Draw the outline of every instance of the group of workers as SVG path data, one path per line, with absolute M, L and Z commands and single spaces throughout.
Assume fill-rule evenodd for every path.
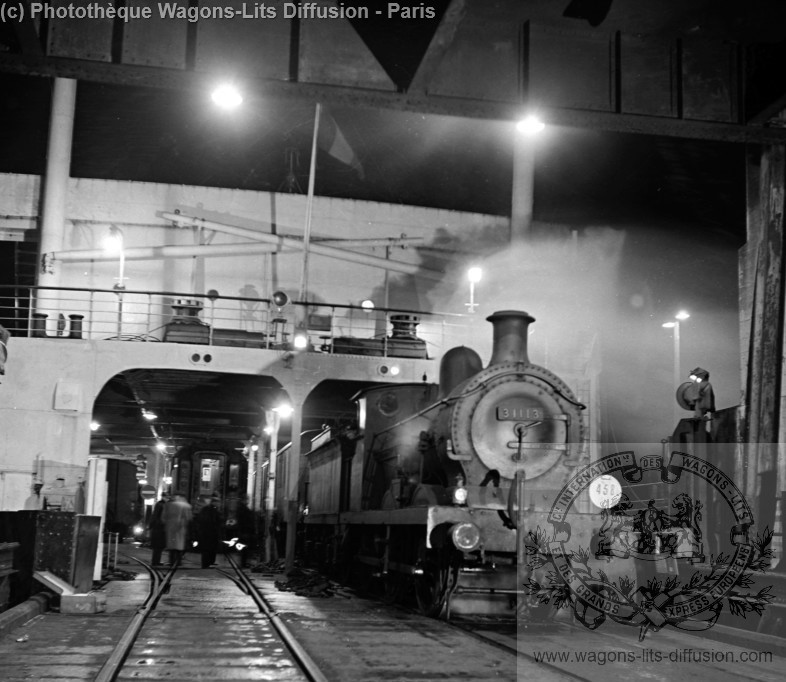
M 148 524 L 152 551 L 151 563 L 155 566 L 161 566 L 163 550 L 168 550 L 170 567 L 180 563 L 187 550 L 192 549 L 201 555 L 201 568 L 208 568 L 215 564 L 218 554 L 231 546 L 239 551 L 241 567 L 247 565 L 254 537 L 254 516 L 245 499 L 240 499 L 233 519 L 226 523 L 219 508 L 221 498 L 216 494 L 206 498 L 204 504 L 197 514 L 193 516 L 192 507 L 182 494 L 169 495 L 165 493 L 155 504 Z

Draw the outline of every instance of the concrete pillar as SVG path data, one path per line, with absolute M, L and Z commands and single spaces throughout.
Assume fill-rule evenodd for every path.
M 511 243 L 524 242 L 529 236 L 532 226 L 534 198 L 535 136 L 519 131 L 514 131 L 514 140 L 511 219 Z
M 107 460 L 93 457 L 88 459 L 87 484 L 85 507 L 85 514 L 102 517 L 99 527 L 99 539 L 93 578 L 100 581 L 102 573 L 102 563 L 104 548 L 103 538 L 107 497 Z
M 52 101 L 47 154 L 46 174 L 43 183 L 42 210 L 40 220 L 39 265 L 37 281 L 39 286 L 58 286 L 60 282 L 58 269 L 47 255 L 63 249 L 65 230 L 66 210 L 70 172 L 74 117 L 75 112 L 77 81 L 72 79 L 55 78 Z

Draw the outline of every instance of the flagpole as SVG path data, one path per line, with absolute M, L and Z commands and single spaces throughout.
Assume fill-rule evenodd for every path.
M 315 119 L 312 142 L 310 168 L 305 222 L 303 240 L 303 259 L 300 292 L 298 300 L 305 301 L 307 296 L 308 284 L 308 271 L 309 249 L 311 230 L 316 165 L 317 151 L 317 142 L 320 122 L 321 110 L 321 103 L 316 103 Z

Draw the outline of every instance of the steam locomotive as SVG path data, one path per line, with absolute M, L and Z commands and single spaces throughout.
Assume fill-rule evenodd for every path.
M 504 614 L 521 608 L 524 574 L 524 535 L 530 530 L 547 526 L 547 517 L 554 498 L 575 470 L 588 459 L 588 441 L 582 406 L 565 382 L 547 369 L 530 363 L 527 352 L 528 327 L 535 319 L 525 312 L 505 310 L 487 317 L 493 326 L 493 352 L 485 369 L 477 352 L 463 346 L 448 351 L 441 360 L 439 385 L 423 383 L 376 386 L 357 393 L 357 429 L 344 429 L 307 453 L 307 512 L 304 517 L 305 554 L 334 569 L 379 579 L 392 600 L 413 592 L 419 610 L 430 616 L 460 614 Z M 576 537 L 590 540 L 591 527 L 574 529 Z

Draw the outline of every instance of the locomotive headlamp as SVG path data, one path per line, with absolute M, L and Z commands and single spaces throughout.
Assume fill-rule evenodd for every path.
M 476 550 L 480 546 L 481 538 L 480 530 L 475 524 L 467 522 L 462 522 L 453 525 L 450 530 L 450 536 L 455 547 L 462 552 L 468 552 Z

